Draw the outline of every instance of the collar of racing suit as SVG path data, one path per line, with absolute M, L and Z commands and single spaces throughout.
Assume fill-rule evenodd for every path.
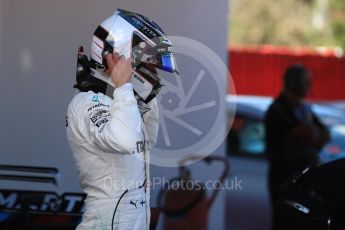
M 101 93 L 110 97 L 113 98 L 113 96 L 114 88 L 110 85 L 101 80 L 91 76 L 91 75 L 84 74 L 80 76 L 77 76 L 77 82 L 73 87 L 77 89 L 82 92 L 85 92 L 92 91 L 95 93 Z

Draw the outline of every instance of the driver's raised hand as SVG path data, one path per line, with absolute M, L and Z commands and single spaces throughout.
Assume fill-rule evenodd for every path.
M 131 81 L 132 74 L 132 70 L 131 59 L 127 59 L 127 60 L 123 57 L 121 57 L 117 54 L 108 54 L 106 58 L 107 61 L 109 74 L 115 87 L 116 88 L 121 87 L 123 84 L 128 83 Z

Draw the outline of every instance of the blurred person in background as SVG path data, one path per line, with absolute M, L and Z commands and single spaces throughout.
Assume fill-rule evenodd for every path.
M 266 147 L 269 164 L 269 173 L 268 178 L 270 195 L 272 208 L 273 224 L 272 229 L 276 230 L 281 229 L 284 224 L 286 225 L 286 220 L 284 223 L 284 215 L 280 211 L 278 207 L 279 195 L 281 185 L 294 173 L 317 161 L 320 149 L 329 141 L 330 137 L 329 132 L 313 112 L 311 107 L 305 100 L 311 88 L 312 83 L 310 73 L 306 68 L 301 65 L 293 65 L 287 69 L 284 75 L 284 83 L 283 88 L 280 94 L 270 106 L 265 116 L 266 138 Z

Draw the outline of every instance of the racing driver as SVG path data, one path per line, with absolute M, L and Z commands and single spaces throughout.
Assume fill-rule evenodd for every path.
M 72 151 L 81 186 L 86 195 L 85 204 L 85 211 L 76 230 L 91 229 L 109 229 L 130 230 L 149 229 L 150 215 L 149 184 L 149 149 L 156 143 L 158 130 L 158 112 L 156 96 L 161 86 L 160 79 L 157 69 L 172 73 L 176 72 L 171 43 L 158 25 L 146 17 L 139 14 L 118 9 L 96 29 L 92 39 L 90 62 L 81 48 L 78 53 L 77 82 L 75 86 L 78 90 L 70 103 L 67 114 L 67 138 Z

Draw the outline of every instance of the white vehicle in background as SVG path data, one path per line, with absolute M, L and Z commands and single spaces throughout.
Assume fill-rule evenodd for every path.
M 241 186 L 242 190 L 233 190 L 227 193 L 227 226 L 235 230 L 266 230 L 270 229 L 271 219 L 268 189 L 266 178 L 267 178 L 268 164 L 265 158 L 265 129 L 263 121 L 265 113 L 273 99 L 269 97 L 243 96 L 228 96 L 227 100 L 227 104 L 235 102 L 237 107 L 232 127 L 227 138 L 227 149 L 231 165 L 230 179 L 235 178 L 242 181 Z M 320 118 L 329 129 L 331 134 L 331 140 L 322 150 L 320 154 L 321 160 L 325 163 L 345 157 L 345 117 L 343 111 L 325 104 L 312 103 L 313 110 Z

